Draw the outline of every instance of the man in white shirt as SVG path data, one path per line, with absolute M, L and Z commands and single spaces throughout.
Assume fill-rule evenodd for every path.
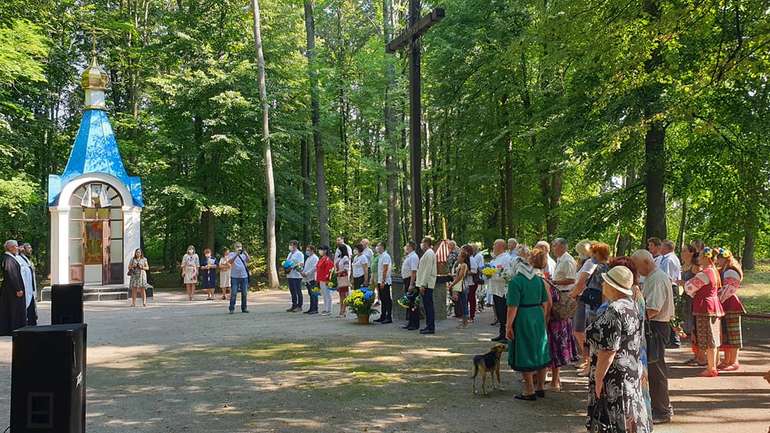
M 380 318 L 374 321 L 383 324 L 388 324 L 392 323 L 392 308 L 393 304 L 391 294 L 392 276 L 392 260 L 389 254 L 386 250 L 383 242 L 379 242 L 376 247 L 379 256 L 377 264 L 377 277 L 378 293 L 381 304 L 381 313 Z
M 419 312 L 415 307 L 415 301 L 417 294 L 415 290 L 416 279 L 419 262 L 419 258 L 416 252 L 416 245 L 414 241 L 409 241 L 404 248 L 405 256 L 402 263 L 401 270 L 401 275 L 403 282 L 404 292 L 409 300 L 409 304 L 407 310 L 407 317 L 408 323 L 401 328 L 409 330 L 419 330 Z
M 318 299 L 320 292 L 316 293 L 313 289 L 317 286 L 316 275 L 316 269 L 319 259 L 315 252 L 315 247 L 312 245 L 307 245 L 305 253 L 307 257 L 305 260 L 303 269 L 301 273 L 310 299 L 310 305 L 309 310 L 304 313 L 307 314 L 318 314 Z
M 546 253 L 547 261 L 547 265 L 545 271 L 548 274 L 545 276 L 552 279 L 555 273 L 556 261 L 551 257 L 550 252 L 550 244 L 546 241 L 541 240 L 536 243 L 535 247 L 541 249 Z
M 285 269 L 287 276 L 288 284 L 291 295 L 292 306 L 285 311 L 289 312 L 301 312 L 302 310 L 303 299 L 302 288 L 302 275 L 299 270 L 304 268 L 304 255 L 298 250 L 299 243 L 295 240 L 291 240 L 289 243 L 289 253 L 286 260 L 292 263 L 293 266 L 289 269 Z
M 568 243 L 564 238 L 555 238 L 552 244 L 554 254 L 557 258 L 554 272 L 551 277 L 554 284 L 559 291 L 565 293 L 571 291 L 576 281 L 577 265 L 575 260 L 568 252 L 569 248 Z
M 670 337 L 670 321 L 674 313 L 674 304 L 669 277 L 655 265 L 653 255 L 647 250 L 638 250 L 633 254 L 632 259 L 640 275 L 645 276 L 645 282 L 643 290 L 646 306 L 647 325 L 649 329 L 646 335 L 648 366 L 648 376 L 652 408 L 653 424 L 666 423 L 670 421 L 672 414 L 668 389 L 668 372 L 665 357 L 665 349 Z
M 425 237 L 421 243 L 421 247 L 424 252 L 420 259 L 416 276 L 417 281 L 416 285 L 419 289 L 426 315 L 426 327 L 420 330 L 421 334 L 435 334 L 435 313 L 433 295 L 435 287 L 437 275 L 437 263 L 435 254 L 433 250 L 433 240 L 429 237 Z
M 667 274 L 671 282 L 672 291 L 674 299 L 674 303 L 676 306 L 676 301 L 680 296 L 677 281 L 682 279 L 681 263 L 674 252 L 675 247 L 673 241 L 669 240 L 664 240 L 661 245 L 659 267 L 663 272 Z M 676 349 L 681 346 L 679 334 L 671 326 L 671 333 L 670 342 L 668 348 Z
M 506 340 L 505 329 L 507 321 L 507 306 L 506 302 L 507 290 L 507 284 L 504 278 L 499 275 L 495 275 L 488 279 L 487 287 L 493 298 L 493 302 L 497 325 L 499 325 L 499 335 L 490 340 L 497 342 Z M 510 267 L 512 263 L 511 255 L 506 250 L 506 243 L 501 239 L 497 239 L 493 245 L 493 259 L 489 264 L 498 269 L 506 269 Z
M 518 243 L 517 239 L 513 238 L 509 238 L 507 242 L 507 252 L 511 258 L 513 258 L 517 257 L 516 250 L 517 245 L 518 247 Z
M 647 240 L 647 249 L 653 257 L 653 261 L 656 266 L 660 268 L 660 262 L 662 258 L 661 252 L 662 244 L 662 240 L 656 237 L 652 237 Z

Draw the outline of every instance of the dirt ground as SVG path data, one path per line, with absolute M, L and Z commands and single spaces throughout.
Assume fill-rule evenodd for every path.
M 180 294 L 160 293 L 148 308 L 130 308 L 123 302 L 87 303 L 88 343 L 88 431 L 101 433 L 274 432 L 540 432 L 584 432 L 586 382 L 570 367 L 565 373 L 564 390 L 532 403 L 512 399 L 521 389 L 516 375 L 506 368 L 503 375 L 504 388 L 485 397 L 471 395 L 470 358 L 489 349 L 495 329 L 490 326 L 491 312 L 483 313 L 477 323 L 465 330 L 458 330 L 453 320 L 441 321 L 435 336 L 422 336 L 400 329 L 399 324 L 360 326 L 350 320 L 285 313 L 288 292 L 272 291 L 250 295 L 250 314 L 227 315 L 225 301 L 184 301 Z M 737 433 L 766 432 L 770 423 L 770 386 L 760 377 L 770 366 L 770 325 L 746 324 L 749 346 L 744 353 L 743 370 L 714 379 L 696 378 L 698 369 L 681 365 L 687 350 L 671 351 L 671 395 L 676 412 L 674 423 L 654 428 L 656 432 L 684 433 L 708 431 Z M 8 426 L 11 346 L 9 337 L 0 338 L 0 366 L 6 373 L 0 377 L 0 427 Z M 49 304 L 40 305 L 42 323 L 49 323 Z

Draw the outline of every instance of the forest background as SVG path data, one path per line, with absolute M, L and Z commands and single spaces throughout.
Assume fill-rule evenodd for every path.
M 770 252 L 770 4 L 765 0 L 731 1 L 685 0 L 449 0 L 423 3 L 424 14 L 437 5 L 446 8 L 446 18 L 423 38 L 423 197 L 425 233 L 488 245 L 497 237 L 516 237 L 525 243 L 562 236 L 574 241 L 585 238 L 607 241 L 619 255 L 641 245 L 647 236 L 667 237 L 682 243 L 697 238 L 734 250 L 749 270 Z M 265 264 L 267 202 L 260 97 L 250 1 L 232 0 L 4 0 L 0 6 L 0 237 L 27 240 L 36 247 L 44 271 L 47 266 L 49 217 L 45 202 L 48 175 L 62 172 L 82 114 L 83 98 L 78 76 L 90 59 L 93 30 L 96 34 L 98 62 L 110 73 L 109 114 L 129 173 L 143 177 L 146 207 L 142 216 L 143 244 L 153 266 L 174 267 L 189 244 L 218 250 L 238 239 Z M 409 198 L 407 64 L 404 54 L 386 54 L 384 44 L 406 26 L 406 0 L 264 0 L 260 2 L 276 196 L 276 238 L 280 250 L 291 239 L 319 245 L 339 235 L 385 241 L 396 255 L 410 234 Z

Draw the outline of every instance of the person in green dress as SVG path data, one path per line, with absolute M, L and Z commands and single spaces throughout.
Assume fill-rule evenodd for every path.
M 524 378 L 525 386 L 522 394 L 516 395 L 516 399 L 532 401 L 546 396 L 542 386 L 545 382 L 546 368 L 550 365 L 551 359 L 547 336 L 546 319 L 551 303 L 551 299 L 545 287 L 542 272 L 547 263 L 545 253 L 539 249 L 534 249 L 530 255 L 528 264 L 523 263 L 518 266 L 516 275 L 512 278 L 508 285 L 507 302 L 508 308 L 506 332 L 509 342 L 509 364 L 513 370 L 521 372 Z M 535 376 L 537 376 L 537 385 L 539 389 L 535 389 Z

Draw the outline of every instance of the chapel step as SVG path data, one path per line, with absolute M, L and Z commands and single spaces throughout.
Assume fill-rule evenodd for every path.
M 83 293 L 83 301 L 102 301 L 125 300 L 130 299 L 130 292 L 127 287 L 120 285 L 116 285 L 112 286 L 85 286 Z M 43 288 L 40 295 L 40 301 L 51 301 L 51 287 L 49 286 Z M 148 286 L 146 290 L 148 299 L 149 298 L 153 297 L 153 286 Z

